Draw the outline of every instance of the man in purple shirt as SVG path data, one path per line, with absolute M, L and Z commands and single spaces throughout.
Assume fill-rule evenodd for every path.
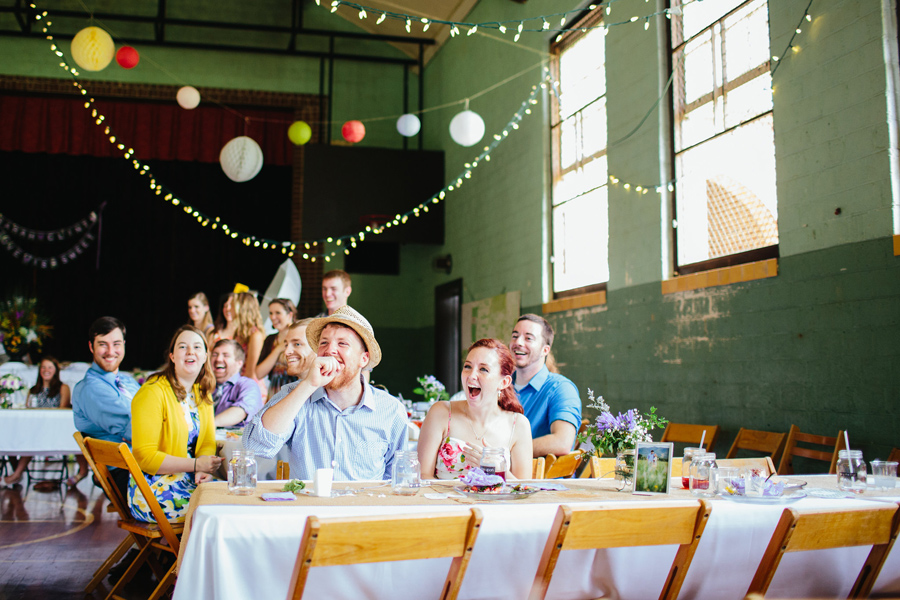
M 241 427 L 261 409 L 263 404 L 259 385 L 257 381 L 240 375 L 245 359 L 245 354 L 240 344 L 230 339 L 222 339 L 214 345 L 211 355 L 211 361 L 217 384 L 214 394 L 215 412 L 215 427 Z

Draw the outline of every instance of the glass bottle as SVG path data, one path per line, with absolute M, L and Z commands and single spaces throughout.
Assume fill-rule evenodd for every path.
M 690 465 L 689 485 L 691 493 L 696 496 L 715 496 L 716 490 L 711 480 L 712 470 L 717 466 L 715 461 L 716 457 L 715 453 L 709 453 L 701 452 L 693 455 Z
M 502 448 L 484 448 L 481 460 L 480 467 L 486 474 L 500 476 L 506 482 L 506 474 L 508 466 L 505 454 Z
M 400 495 L 415 495 L 421 486 L 420 465 L 416 451 L 396 451 L 392 468 L 392 493 Z
M 701 448 L 695 447 L 686 447 L 684 451 L 681 474 L 683 489 L 689 489 L 689 484 L 690 466 L 691 460 L 694 454 L 705 451 Z
M 227 470 L 228 489 L 230 493 L 237 495 L 249 495 L 255 492 L 257 484 L 257 464 L 254 452 L 247 450 L 232 450 L 232 459 L 228 461 Z
M 838 486 L 840 490 L 860 494 L 866 491 L 867 483 L 867 470 L 861 450 L 840 450 L 836 467 L 838 480 Z

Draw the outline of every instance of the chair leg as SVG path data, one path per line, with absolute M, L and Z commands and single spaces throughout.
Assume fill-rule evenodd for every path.
M 115 594 L 132 579 L 142 565 L 147 559 L 152 548 L 152 546 L 148 540 L 143 540 L 145 543 L 140 549 L 139 553 L 132 563 L 106 596 L 106 600 L 110 600 L 119 597 Z
M 173 563 L 151 595 L 147 600 L 159 600 L 168 590 L 174 583 L 176 578 L 175 568 L 177 563 Z
M 93 578 L 85 588 L 85 594 L 90 594 L 102 581 L 108 574 L 111 568 L 120 561 L 134 544 L 134 541 L 131 534 L 128 534 L 114 551 L 95 572 Z

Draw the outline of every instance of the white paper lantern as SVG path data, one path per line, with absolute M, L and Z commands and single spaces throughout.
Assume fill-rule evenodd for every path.
M 466 110 L 459 113 L 451 120 L 450 127 L 450 133 L 453 140 L 460 145 L 467 147 L 471 146 L 479 142 L 483 138 L 485 131 L 485 125 L 483 119 L 476 113 L 470 110 Z
M 406 137 L 411 137 L 416 135 L 420 130 L 421 125 L 420 120 L 415 114 L 403 114 L 398 120 L 396 124 L 397 129 L 400 134 Z
M 72 40 L 71 49 L 73 60 L 83 69 L 87 71 L 98 71 L 107 67 L 115 55 L 115 45 L 110 35 L 104 30 L 98 27 L 90 26 L 79 31 Z
M 184 86 L 178 90 L 176 97 L 178 104 L 185 109 L 194 109 L 199 105 L 201 97 L 199 91 L 195 88 L 191 86 Z
M 259 145 L 252 138 L 245 136 L 239 136 L 227 142 L 220 152 L 220 163 L 225 174 L 230 179 L 236 182 L 244 182 L 250 180 L 258 174 L 263 164 L 263 154 Z

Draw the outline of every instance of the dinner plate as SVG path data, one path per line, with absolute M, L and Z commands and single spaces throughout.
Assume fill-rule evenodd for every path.
M 504 486 L 500 492 L 493 493 L 487 492 L 480 492 L 468 491 L 464 485 L 455 486 L 455 490 L 469 498 L 480 500 L 514 500 L 526 498 L 541 490 L 534 487 L 524 486 L 518 491 L 513 491 L 512 486 Z
M 739 503 L 770 505 L 788 504 L 806 497 L 806 493 L 798 490 L 794 492 L 775 497 L 769 496 L 752 496 L 725 494 L 719 494 L 720 497 Z

